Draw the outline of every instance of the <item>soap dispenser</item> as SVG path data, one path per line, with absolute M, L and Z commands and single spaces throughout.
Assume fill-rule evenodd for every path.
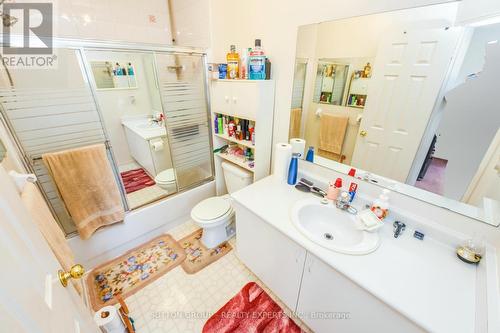
M 379 219 L 382 220 L 387 217 L 387 216 L 389 212 L 389 196 L 390 192 L 388 189 L 384 189 L 377 199 L 372 203 L 371 208 L 370 208 Z

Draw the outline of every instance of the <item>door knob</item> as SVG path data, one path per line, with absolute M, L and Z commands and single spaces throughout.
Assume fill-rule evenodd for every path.
M 361 131 L 360 131 L 359 135 L 363 137 L 365 137 L 367 135 L 367 131 L 363 130 Z
M 60 281 L 64 288 L 68 285 L 68 281 L 71 279 L 77 279 L 81 278 L 84 274 L 85 270 L 83 266 L 79 264 L 76 264 L 72 266 L 68 272 L 61 270 L 58 271 L 58 276 Z

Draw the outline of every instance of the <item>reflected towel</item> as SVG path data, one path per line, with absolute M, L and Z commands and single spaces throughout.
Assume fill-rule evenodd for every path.
M 323 113 L 321 117 L 320 124 L 319 143 L 319 149 L 328 152 L 339 155 L 342 153 L 342 148 L 344 140 L 349 118 L 347 117 L 339 116 Z
M 291 110 L 289 132 L 289 138 L 299 138 L 300 136 L 301 119 L 302 115 L 302 108 L 292 108 Z
M 52 176 L 63 201 L 77 228 L 82 239 L 87 239 L 100 227 L 121 221 L 125 215 L 119 189 L 107 157 L 106 149 L 103 144 L 90 146 L 53 153 L 44 154 L 42 158 Z

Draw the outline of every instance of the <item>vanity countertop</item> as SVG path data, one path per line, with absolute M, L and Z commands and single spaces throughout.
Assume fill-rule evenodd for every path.
M 475 332 L 476 322 L 476 289 L 479 282 L 477 273 L 480 266 L 469 265 L 462 262 L 455 256 L 455 249 L 452 245 L 439 242 L 428 236 L 422 241 L 415 239 L 412 230 L 407 230 L 396 240 L 392 234 L 392 223 L 386 223 L 379 231 L 381 242 L 380 246 L 376 251 L 366 255 L 347 255 L 331 251 L 316 244 L 308 239 L 292 224 L 290 216 L 291 209 L 298 200 L 314 197 L 312 194 L 300 192 L 277 178 L 269 176 L 233 194 L 234 200 L 252 212 L 329 265 L 408 318 L 416 323 L 427 331 L 448 333 Z
M 148 117 L 141 116 L 137 117 L 128 117 L 122 119 L 122 125 L 126 127 L 141 137 L 145 140 L 148 140 L 160 137 L 166 136 L 166 130 L 165 126 L 152 123 Z

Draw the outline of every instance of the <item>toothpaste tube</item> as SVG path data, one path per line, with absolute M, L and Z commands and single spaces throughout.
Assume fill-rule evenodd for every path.
M 354 199 L 357 189 L 358 185 L 356 183 L 352 182 L 351 181 L 349 188 L 349 192 L 350 198 L 349 202 L 352 202 Z

